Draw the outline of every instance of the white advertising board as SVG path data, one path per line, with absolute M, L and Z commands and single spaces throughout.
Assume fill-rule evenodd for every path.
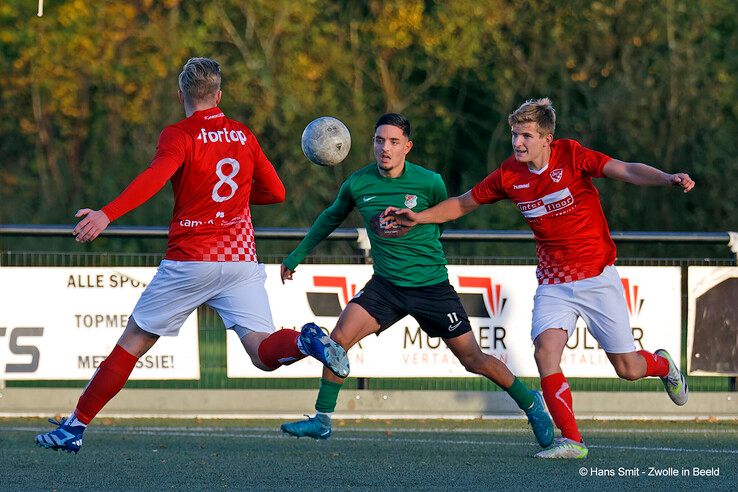
M 533 298 L 537 285 L 534 266 L 449 266 L 450 281 L 461 297 L 469 316 L 474 335 L 485 352 L 495 355 L 509 366 L 512 372 L 519 376 L 538 377 L 530 334 Z M 372 276 L 371 265 L 301 265 L 291 281 L 281 284 L 278 265 L 267 265 L 267 287 L 276 328 L 298 329 L 306 322 L 313 321 L 329 331 L 333 329 L 340 311 Z M 357 377 L 460 377 L 471 376 L 440 339 L 427 337 L 412 318 L 406 317 L 385 331 L 379 337 L 371 335 L 350 350 L 351 375 Z M 677 362 L 680 357 L 681 338 L 680 333 L 681 322 L 680 271 L 678 267 L 620 267 L 619 271 L 623 281 L 637 349 L 654 350 L 665 347 Z M 568 377 L 617 377 L 607 358 L 581 322 L 562 356 L 562 369 Z M 234 333 L 229 331 L 227 341 L 228 377 L 318 377 L 322 365 L 310 358 L 268 373 L 260 371 L 252 365 Z
M 156 272 L 156 268 L 143 267 L 99 268 L 35 267 L 0 267 L 0 380 L 88 380 L 116 344 L 141 293 Z M 197 329 L 197 315 L 195 311 L 186 321 L 178 337 L 161 337 L 150 351 L 139 360 L 131 375 L 131 379 L 199 379 L 199 355 Z

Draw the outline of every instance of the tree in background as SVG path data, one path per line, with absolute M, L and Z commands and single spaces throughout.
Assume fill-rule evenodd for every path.
M 736 202 L 730 198 L 738 167 L 735 136 L 738 132 L 738 5 L 729 0 L 591 1 L 541 1 L 530 4 L 504 0 L 400 1 L 261 0 L 89 2 L 70 0 L 49 3 L 43 18 L 37 18 L 30 2 L 7 0 L 0 5 L 0 72 L 3 82 L 0 117 L 0 223 L 70 223 L 79 203 L 102 204 L 149 163 L 160 128 L 181 118 L 171 80 L 190 56 L 210 56 L 224 63 L 224 111 L 249 123 L 285 181 L 289 197 L 283 206 L 255 212 L 256 226 L 307 226 L 332 197 L 345 176 L 371 161 L 370 138 L 377 115 L 387 111 L 404 112 L 416 125 L 412 159 L 443 174 L 451 194 L 462 193 L 497 166 L 510 152 L 506 115 L 525 99 L 550 95 L 559 113 L 558 137 L 572 137 L 626 161 L 636 156 L 666 169 L 688 168 L 701 188 L 683 200 L 671 201 L 670 190 L 649 190 L 645 200 L 640 189 L 602 182 L 601 189 L 611 226 L 616 230 L 735 230 Z M 349 159 L 332 170 L 309 165 L 299 149 L 303 126 L 322 114 L 340 117 L 352 130 L 353 146 Z M 460 228 L 521 228 L 525 225 L 514 208 L 498 206 L 482 215 L 470 215 L 455 225 Z M 171 195 L 163 192 L 153 199 L 158 203 L 122 218 L 120 224 L 165 225 L 171 206 Z

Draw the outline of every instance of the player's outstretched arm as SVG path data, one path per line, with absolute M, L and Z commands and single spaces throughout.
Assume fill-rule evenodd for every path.
M 83 217 L 75 227 L 73 231 L 76 241 L 81 242 L 86 242 L 94 240 L 110 224 L 110 220 L 106 214 L 100 210 L 94 210 L 87 208 L 79 210 L 75 215 L 76 218 Z
M 615 159 L 610 159 L 604 166 L 603 170 L 605 177 L 616 179 L 640 186 L 678 186 L 682 188 L 685 193 L 690 191 L 694 188 L 695 184 L 688 174 L 684 173 L 669 174 L 647 164 L 626 162 Z
M 386 217 L 394 216 L 396 222 L 398 226 L 407 227 L 411 227 L 418 224 L 439 224 L 454 220 L 459 218 L 478 208 L 480 204 L 474 200 L 470 191 L 462 195 L 446 199 L 432 207 L 418 213 L 406 208 L 400 209 L 393 207 L 388 207 L 383 214 Z

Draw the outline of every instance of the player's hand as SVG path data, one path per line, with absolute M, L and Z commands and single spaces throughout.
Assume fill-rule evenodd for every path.
M 293 276 L 294 270 L 289 269 L 283 262 L 280 266 L 282 284 L 285 284 L 285 280 L 292 280 Z
M 391 222 L 397 227 L 405 227 L 409 228 L 418 224 L 417 218 L 417 214 L 408 208 L 387 207 L 382 214 L 382 216 L 386 221 Z
M 101 232 L 105 230 L 110 223 L 109 217 L 102 211 L 85 208 L 79 210 L 75 215 L 76 218 L 83 217 L 75 227 L 72 234 L 75 236 L 77 242 L 88 242 L 94 240 Z
M 671 175 L 671 181 L 674 186 L 678 186 L 682 188 L 685 193 L 689 192 L 694 188 L 695 184 L 688 174 L 684 173 L 677 173 Z

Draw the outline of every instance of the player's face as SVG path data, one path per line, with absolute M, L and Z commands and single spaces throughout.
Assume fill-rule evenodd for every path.
M 533 122 L 514 125 L 511 130 L 512 136 L 512 145 L 515 158 L 520 162 L 526 163 L 545 164 L 545 160 L 547 159 L 549 146 L 553 138 L 552 134 L 541 134 L 537 123 Z
M 376 130 L 373 139 L 373 143 L 375 158 L 381 174 L 392 177 L 398 176 L 402 171 L 404 167 L 405 157 L 412 147 L 412 142 L 405 136 L 400 128 L 392 125 L 381 125 Z

